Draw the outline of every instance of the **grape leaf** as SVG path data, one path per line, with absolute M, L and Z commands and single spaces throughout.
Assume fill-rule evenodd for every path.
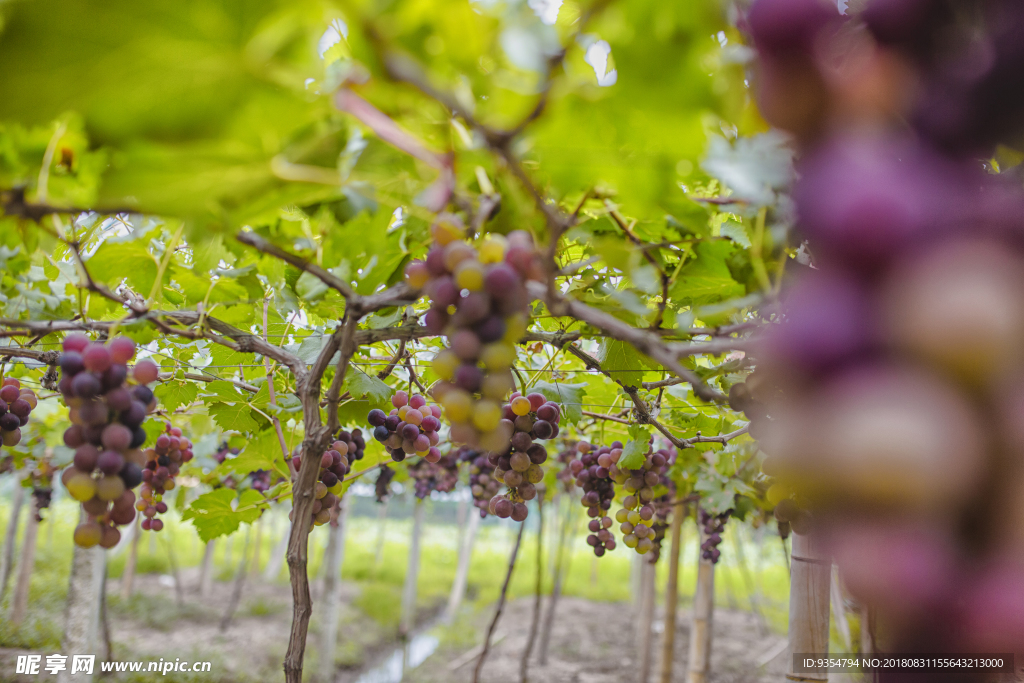
M 239 392 L 232 383 L 222 380 L 217 380 L 205 385 L 203 393 L 204 397 L 217 397 L 227 402 L 235 402 L 244 401 L 245 399 Z
M 208 408 L 209 413 L 216 423 L 226 430 L 233 430 L 250 433 L 256 431 L 258 425 L 252 416 L 251 409 L 244 403 L 231 404 L 225 403 L 211 404 Z
M 611 374 L 611 376 L 626 386 L 638 387 L 642 385 L 646 362 L 632 345 L 610 338 L 604 338 L 600 343 L 598 358 L 603 370 Z
M 108 242 L 102 244 L 86 263 L 93 276 L 107 278 L 107 284 L 114 286 L 125 280 L 137 291 L 147 295 L 151 290 L 157 274 L 157 264 L 142 242 Z M 126 268 L 124 264 L 131 264 L 131 268 Z
M 246 441 L 243 451 L 236 457 L 228 459 L 218 467 L 218 471 L 246 475 L 257 470 L 280 470 L 279 462 L 282 457 L 282 452 L 275 430 L 267 430 Z
M 582 418 L 582 403 L 583 397 L 586 392 L 587 385 L 583 383 L 577 384 L 552 383 L 541 381 L 535 384 L 532 389 L 542 394 L 550 400 L 555 401 L 561 404 L 563 417 L 568 421 L 574 424 L 579 422 Z
M 392 393 L 392 388 L 377 377 L 363 372 L 353 367 L 345 380 L 345 385 L 353 397 L 358 398 L 366 397 L 372 403 L 382 403 L 388 400 Z
M 259 492 L 249 489 L 243 492 L 238 498 L 236 507 L 231 506 L 237 494 L 235 490 L 228 488 L 220 488 L 200 496 L 182 513 L 182 520 L 191 520 L 199 536 L 205 543 L 218 537 L 230 534 L 237 530 L 241 523 L 250 523 L 259 518 L 261 511 L 255 504 L 264 499 Z
M 172 412 L 182 406 L 190 405 L 197 398 L 198 390 L 192 382 L 171 381 L 161 383 L 154 391 L 154 394 L 165 409 Z
M 726 261 L 736 247 L 730 241 L 723 241 L 697 244 L 695 248 L 697 257 L 682 268 L 670 292 L 671 299 L 679 304 L 696 306 L 717 303 L 724 300 L 744 296 L 746 292 L 745 288 L 733 278 Z
M 641 425 L 631 425 L 628 429 L 628 440 L 623 449 L 623 452 L 618 463 L 619 469 L 638 469 L 643 466 L 646 454 L 649 448 L 650 429 Z

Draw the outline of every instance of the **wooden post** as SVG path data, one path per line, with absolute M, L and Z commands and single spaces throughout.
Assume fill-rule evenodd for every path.
M 38 531 L 38 520 L 35 505 L 29 505 L 20 560 L 18 567 L 18 573 L 13 600 L 13 606 L 11 620 L 15 628 L 21 624 L 27 613 L 31 579 L 33 571 Z
M 92 680 L 93 676 L 82 673 L 71 674 L 71 655 L 97 652 L 97 637 L 99 628 L 102 576 L 105 571 L 105 557 L 103 548 L 97 547 L 86 549 L 74 546 L 65 617 L 66 622 L 62 648 L 63 653 L 69 656 L 68 665 L 64 670 L 58 673 L 57 683 L 85 683 Z
M 414 505 L 412 530 L 407 569 L 402 593 L 401 618 L 399 629 L 399 635 L 404 638 L 408 636 L 415 624 L 417 588 L 423 521 L 425 511 L 424 500 L 417 498 Z
M 14 565 L 14 552 L 17 541 L 17 534 L 20 518 L 20 514 L 24 500 L 24 488 L 21 484 L 21 478 L 16 476 L 13 484 L 14 488 L 11 505 L 11 515 L 8 522 L 5 534 L 3 552 L 0 558 L 0 604 L 3 601 Z
M 122 598 L 126 600 L 131 597 L 133 590 L 134 578 L 136 573 L 138 553 L 138 547 L 141 536 L 141 528 L 140 526 L 142 514 L 138 513 L 134 522 L 130 549 L 129 554 L 120 584 Z
M 861 606 L 860 611 L 860 654 L 865 655 L 870 655 L 876 653 L 875 636 L 875 618 L 874 611 L 866 604 Z
M 470 513 L 466 529 L 463 535 L 462 544 L 460 549 L 457 568 L 445 614 L 445 621 L 452 621 L 456 616 L 465 593 L 475 540 L 481 519 L 475 506 Z
M 198 586 L 198 592 L 200 597 L 206 597 L 210 591 L 212 582 L 213 562 L 215 549 L 216 539 L 212 539 L 206 544 L 201 564 Z
M 679 500 L 675 505 L 672 513 L 671 532 L 671 542 L 668 560 L 669 564 L 665 598 L 665 610 L 660 683 L 672 683 L 678 599 L 679 558 L 682 544 L 682 528 L 685 515 L 685 504 Z
M 520 683 L 528 683 L 528 671 L 529 661 L 537 635 L 541 616 L 543 581 L 543 555 L 544 521 L 543 509 L 544 501 L 544 490 L 540 489 L 537 499 L 537 517 L 538 521 L 537 538 L 537 552 L 535 578 L 535 595 L 532 615 L 528 639 L 520 661 Z
M 347 518 L 351 502 L 343 497 L 333 512 L 329 533 L 328 550 L 325 554 L 324 589 L 324 608 L 320 642 L 318 678 L 325 683 L 333 680 L 335 673 L 335 657 L 339 616 L 341 605 L 341 571 L 344 555 Z
M 714 582 L 715 564 L 699 556 L 697 580 L 694 597 L 692 625 L 689 652 L 688 683 L 706 683 L 708 679 L 712 642 L 712 635 L 714 604 Z M 702 529 L 699 541 L 703 542 L 705 536 Z M 698 547 L 698 554 L 702 553 Z
M 656 595 L 656 565 L 648 561 L 649 557 L 643 557 L 641 575 L 641 606 L 638 616 L 637 645 L 640 655 L 640 664 L 638 672 L 638 683 L 647 683 L 649 679 L 652 660 L 652 632 Z
M 817 653 L 822 656 L 828 652 L 831 567 L 831 562 L 822 558 L 818 549 L 808 536 L 792 533 L 790 606 L 789 611 L 789 657 L 786 679 L 796 681 L 828 681 L 828 668 L 798 674 L 794 670 L 793 655 L 797 653 Z
M 842 586 L 837 567 L 832 566 L 831 571 L 831 586 L 830 588 L 832 613 L 836 623 L 837 630 L 843 641 L 845 648 L 845 652 L 851 652 L 852 646 L 851 631 L 847 617 L 845 599 Z
M 378 532 L 375 547 L 373 570 L 375 574 L 381 563 L 383 555 L 389 501 L 385 500 L 383 503 L 379 504 L 378 521 Z

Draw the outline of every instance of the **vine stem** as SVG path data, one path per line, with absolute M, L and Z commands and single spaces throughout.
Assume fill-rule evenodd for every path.
M 491 639 L 504 609 L 508 589 L 525 528 L 525 522 L 522 522 L 512 551 L 496 610 L 487 630 L 481 653 L 474 669 L 472 683 L 479 683 L 481 671 L 490 649 Z

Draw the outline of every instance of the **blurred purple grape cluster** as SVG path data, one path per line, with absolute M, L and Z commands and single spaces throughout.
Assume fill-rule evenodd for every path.
M 756 372 L 730 395 L 733 406 L 751 417 L 751 432 L 769 455 L 762 469 L 776 480 L 777 511 L 798 532 L 821 536 L 853 595 L 878 611 L 884 648 L 893 651 L 1016 651 L 1024 646 L 1024 603 L 1015 597 L 1024 594 L 1024 335 L 1024 198 L 1018 172 L 999 166 L 1021 156 L 1010 152 L 1024 129 L 1024 93 L 1015 84 L 1024 73 L 1024 3 L 1010 1 L 869 0 L 860 12 L 841 17 L 833 4 L 811 0 L 755 0 L 744 23 L 759 53 L 755 85 L 762 114 L 773 124 L 794 134 L 798 147 L 795 233 L 811 256 L 812 268 L 787 261 L 792 281 L 772 315 L 775 323 L 754 352 Z

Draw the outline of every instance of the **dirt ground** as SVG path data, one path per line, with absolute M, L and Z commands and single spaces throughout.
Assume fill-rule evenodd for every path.
M 598 603 L 576 598 L 563 598 L 559 603 L 549 645 L 549 659 L 546 666 L 537 665 L 535 656 L 530 663 L 529 680 L 533 683 L 635 683 L 638 679 L 640 654 L 635 645 L 635 610 L 628 604 Z M 753 614 L 716 609 L 713 628 L 712 671 L 709 680 L 713 683 L 754 683 L 780 680 L 785 668 L 784 652 L 762 667 L 757 662 L 783 645 L 784 638 L 776 634 L 762 634 Z M 491 651 L 482 670 L 481 680 L 491 683 L 520 682 L 520 661 L 528 634 L 533 605 L 532 600 L 522 599 L 510 603 L 495 632 L 501 639 Z M 466 656 L 471 648 L 452 649 L 443 645 L 434 655 L 406 676 L 409 683 L 452 683 L 471 680 L 475 659 Z M 678 613 L 673 681 L 685 681 L 690 613 L 682 608 Z M 649 681 L 656 680 L 660 659 L 662 615 L 657 614 L 652 649 L 653 664 Z M 489 608 L 480 615 L 479 626 L 482 632 L 491 616 Z
M 167 576 L 145 575 L 137 577 L 135 597 L 124 606 L 112 606 L 110 624 L 115 660 L 174 658 L 213 662 L 211 674 L 202 674 L 202 681 L 282 681 L 281 665 L 289 633 L 291 595 L 287 585 L 248 581 L 232 624 L 223 632 L 219 623 L 230 601 L 231 583 L 215 583 L 210 596 L 200 600 L 195 589 L 198 579 L 195 569 L 182 571 L 184 605 L 177 605 L 174 585 Z M 543 667 L 536 663 L 537 644 L 529 667 L 531 683 L 635 683 L 640 659 L 635 643 L 635 611 L 629 604 L 599 603 L 576 598 L 561 599 L 549 645 L 549 662 Z M 778 681 L 785 665 L 785 654 L 778 649 L 784 639 L 777 634 L 762 633 L 753 614 L 720 609 L 715 612 L 711 683 Z M 453 626 L 427 627 L 441 639 L 437 650 L 402 679 L 409 683 L 453 683 L 472 680 L 475 644 L 480 642 L 494 609 L 486 605 Z M 351 606 L 359 588 L 345 583 L 339 630 L 339 656 L 349 664 L 339 669 L 335 683 L 352 683 L 397 650 L 395 637 Z M 509 603 L 498 626 L 494 643 L 480 678 L 488 683 L 518 682 L 520 661 L 529 629 L 533 599 L 521 599 Z M 674 680 L 685 681 L 690 614 L 685 608 L 678 613 Z M 17 651 L 0 649 L 0 682 L 25 683 L 39 677 L 13 675 Z M 662 616 L 657 614 L 652 649 L 652 682 L 659 668 Z M 313 618 L 306 668 L 315 671 L 317 621 Z M 117 596 L 120 588 L 117 581 L 110 581 L 108 595 Z M 765 666 L 758 664 L 774 651 L 780 654 Z M 423 621 L 432 619 L 430 612 L 423 614 Z

